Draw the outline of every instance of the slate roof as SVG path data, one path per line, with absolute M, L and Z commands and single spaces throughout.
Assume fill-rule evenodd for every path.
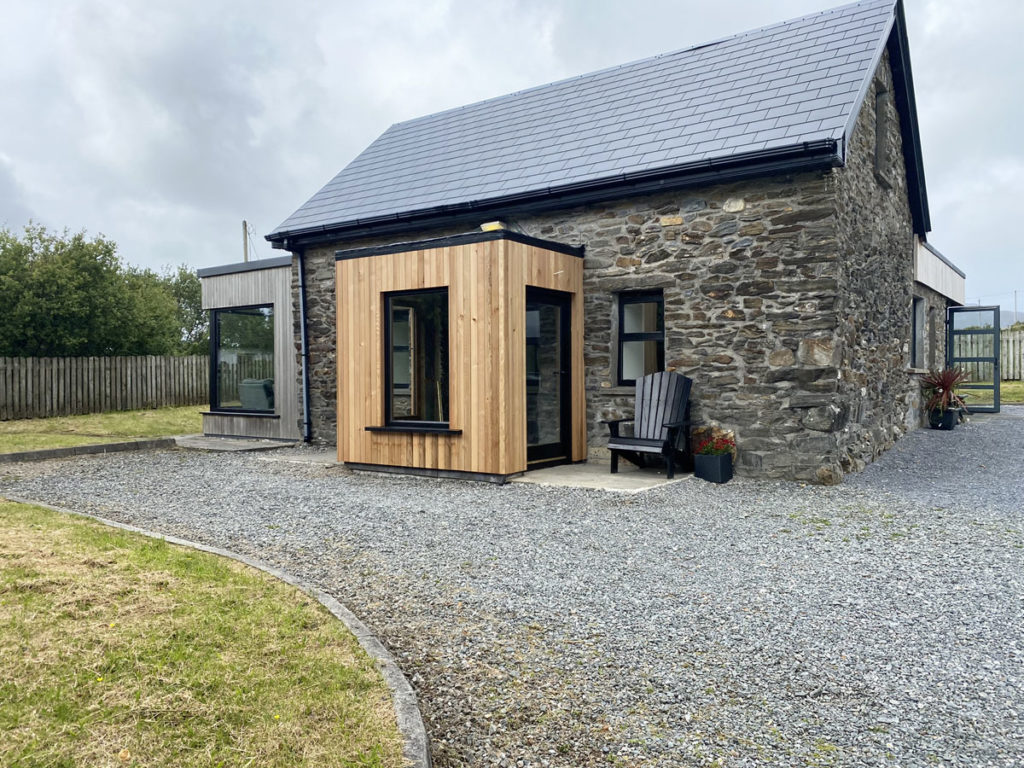
M 866 0 L 680 51 L 665 54 L 393 125 L 267 238 L 279 242 L 287 236 L 337 230 L 442 211 L 554 195 L 567 190 L 710 167 L 720 160 L 764 159 L 788 150 L 830 152 L 837 163 L 844 157 L 845 141 L 901 8 L 896 0 Z

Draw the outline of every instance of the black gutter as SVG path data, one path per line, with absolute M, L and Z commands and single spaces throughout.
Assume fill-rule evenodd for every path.
M 299 247 L 294 253 L 297 259 L 297 264 L 299 284 L 300 340 L 301 356 L 302 394 L 303 420 L 303 441 L 307 443 L 311 442 L 312 427 L 311 423 L 310 402 L 309 349 L 307 316 L 307 294 L 304 258 L 305 250 Z M 287 239 L 284 244 L 288 245 Z
M 888 42 L 888 47 L 894 84 L 894 94 L 896 98 L 905 160 L 911 211 L 915 233 L 925 235 L 931 228 L 918 121 L 903 0 L 896 2 L 896 17 L 894 27 Z
M 837 140 L 827 139 L 784 148 L 758 151 L 721 159 L 704 160 L 656 170 L 640 172 L 484 200 L 435 207 L 419 211 L 404 212 L 270 234 L 265 237 L 276 248 L 285 248 L 284 243 L 297 241 L 307 245 L 372 234 L 381 235 L 408 231 L 430 225 L 460 224 L 466 221 L 480 223 L 481 216 L 499 211 L 504 215 L 528 213 L 605 201 L 623 197 L 648 194 L 715 183 L 719 184 L 779 173 L 790 173 L 836 167 L 842 164 Z

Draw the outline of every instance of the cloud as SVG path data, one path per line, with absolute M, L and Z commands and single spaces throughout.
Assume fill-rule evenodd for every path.
M 33 217 L 32 213 L 24 199 L 23 190 L 15 175 L 14 168 L 9 158 L 0 154 L 0 228 L 6 228 L 13 231 L 20 231 Z
M 103 233 L 117 241 L 125 258 L 144 267 L 186 262 L 200 267 L 239 259 L 239 221 L 246 218 L 260 235 L 270 231 L 393 123 L 819 11 L 822 0 L 704 4 L 663 0 L 595 4 L 581 0 L 378 0 L 371 2 L 180 0 L 154 4 L 137 0 L 54 0 L 44 3 L 20 3 L 4 10 L 5 45 L 0 47 L 0 86 L 8 119 L 0 121 L 0 220 L 34 217 L 50 227 Z M 1022 108 L 1015 97 L 1024 54 L 1014 35 L 1024 24 L 1024 4 L 993 0 L 981 12 L 936 0 L 905 0 L 937 246 L 969 270 L 968 293 L 986 293 L 989 270 L 1024 288 L 1011 241 L 1001 233 L 1000 217 L 1014 217 L 1011 201 L 1020 191 L 1012 160 L 1021 158 L 1016 131 Z M 256 244 L 260 255 L 272 255 L 262 240 Z

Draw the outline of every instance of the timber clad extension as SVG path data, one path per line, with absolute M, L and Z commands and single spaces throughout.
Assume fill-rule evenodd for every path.
M 240 406 L 236 409 L 218 408 L 214 401 L 210 411 L 203 414 L 203 431 L 208 435 L 282 439 L 297 439 L 299 435 L 299 387 L 293 341 L 294 317 L 290 286 L 292 263 L 291 258 L 285 257 L 199 270 L 202 281 L 202 308 L 214 312 L 239 308 L 266 308 L 272 312 L 273 334 L 272 363 L 273 396 L 267 412 L 247 411 Z M 211 397 L 216 398 L 218 372 L 215 355 L 211 367 Z M 236 384 L 256 388 L 255 379 L 243 379 Z M 211 326 L 212 342 L 216 343 L 216 334 Z M 264 397 L 263 408 L 268 407 Z
M 337 442 L 340 459 L 355 464 L 508 476 L 539 460 L 574 460 L 606 453 L 601 420 L 628 415 L 633 393 L 627 381 L 661 366 L 692 378 L 693 425 L 735 432 L 740 474 L 831 483 L 864 466 L 919 421 L 919 366 L 943 359 L 941 319 L 961 299 L 963 275 L 945 260 L 914 259 L 931 227 L 902 0 L 866 0 L 729 38 L 398 124 L 392 127 L 266 238 L 293 255 L 292 302 L 302 316 L 295 335 L 305 422 L 311 440 Z M 412 349 L 406 342 L 416 309 L 403 292 L 427 288 L 446 291 L 449 321 L 447 389 L 435 375 L 409 386 Z M 428 430 L 388 431 L 388 402 L 427 390 L 450 409 Z M 429 240 L 469 234 L 500 218 L 501 239 L 439 247 Z M 560 423 L 572 438 L 553 444 L 540 427 Z M 384 251 L 351 260 L 344 253 L 377 245 Z M 417 376 L 444 365 L 423 359 Z M 573 341 L 558 345 L 561 327 L 568 325 Z M 561 289 L 545 298 L 529 286 Z M 572 365 L 555 359 L 571 346 Z M 563 253 L 566 247 L 581 249 L 583 259 Z M 525 237 L 547 242 L 523 249 Z M 571 380 L 571 397 L 557 388 Z
M 347 299 L 339 305 L 337 324 L 339 379 L 347 384 L 338 391 L 338 457 L 348 463 L 503 476 L 524 472 L 527 464 L 526 365 L 526 286 L 562 292 L 571 296 L 572 448 L 569 461 L 586 459 L 585 408 L 582 371 L 582 257 L 558 245 L 559 251 L 545 249 L 541 243 L 483 235 L 473 237 L 405 244 L 390 249 L 339 252 L 336 261 L 338 293 Z M 383 338 L 383 294 L 433 288 L 449 289 L 450 419 L 445 430 L 387 431 L 385 426 Z

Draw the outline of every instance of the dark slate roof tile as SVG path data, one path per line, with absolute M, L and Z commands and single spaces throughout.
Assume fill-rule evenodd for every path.
M 698 46 L 450 110 L 392 126 L 277 229 L 275 235 L 392 215 L 534 192 L 567 183 L 589 182 L 704 160 L 796 145 L 806 141 L 841 137 L 893 21 L 895 0 L 864 1 Z

